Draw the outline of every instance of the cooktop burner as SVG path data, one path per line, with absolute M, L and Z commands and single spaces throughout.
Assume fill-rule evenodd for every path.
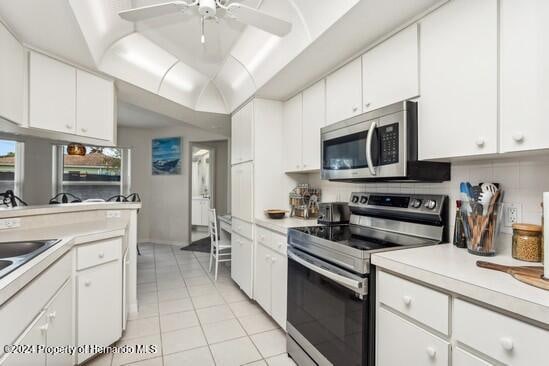
M 348 225 L 339 225 L 337 226 L 321 226 L 297 228 L 295 230 L 323 239 L 353 248 L 361 250 L 369 251 L 399 246 L 399 244 L 389 241 L 389 238 L 381 233 L 369 233 L 372 235 L 369 235 L 362 230 L 360 228 Z

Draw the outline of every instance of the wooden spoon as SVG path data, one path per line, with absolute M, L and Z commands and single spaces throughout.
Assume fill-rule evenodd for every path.
M 509 274 L 518 280 L 524 283 L 549 291 L 549 280 L 543 278 L 544 268 L 543 266 L 510 266 L 502 265 L 494 263 L 482 261 L 477 261 L 476 263 L 478 267 L 504 272 Z

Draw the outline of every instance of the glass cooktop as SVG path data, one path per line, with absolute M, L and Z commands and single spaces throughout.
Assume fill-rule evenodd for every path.
M 291 229 L 325 240 L 352 248 L 364 251 L 371 251 L 382 250 L 396 247 L 432 244 L 436 244 L 436 241 L 377 229 L 352 224 L 350 225 L 322 226 L 316 226 L 296 228 Z

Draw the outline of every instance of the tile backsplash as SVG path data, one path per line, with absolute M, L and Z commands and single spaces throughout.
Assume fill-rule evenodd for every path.
M 511 203 L 519 205 L 521 213 L 519 221 L 529 223 L 541 224 L 541 211 L 542 192 L 549 191 L 549 154 L 532 156 L 511 158 L 500 158 L 492 160 L 466 161 L 452 162 L 451 181 L 442 183 L 377 183 L 357 184 L 321 181 L 318 173 L 309 175 L 309 183 L 314 186 L 319 186 L 322 190 L 322 201 L 326 202 L 335 201 L 348 201 L 351 192 L 361 191 L 369 192 L 406 193 L 423 193 L 446 194 L 450 196 L 450 226 L 454 224 L 455 202 L 459 197 L 459 182 L 468 181 L 474 185 L 480 182 L 493 182 L 500 183 L 505 193 L 504 203 Z M 453 233 L 453 229 L 449 232 Z

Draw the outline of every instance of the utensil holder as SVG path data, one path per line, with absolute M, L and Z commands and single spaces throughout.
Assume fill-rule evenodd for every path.
M 499 230 L 499 226 L 501 219 L 502 204 L 498 203 L 493 204 L 493 206 L 483 211 L 482 204 L 479 208 L 479 203 L 475 201 L 467 201 L 461 212 L 462 216 L 468 252 L 475 255 L 484 256 L 494 256 L 496 253 L 496 236 Z

